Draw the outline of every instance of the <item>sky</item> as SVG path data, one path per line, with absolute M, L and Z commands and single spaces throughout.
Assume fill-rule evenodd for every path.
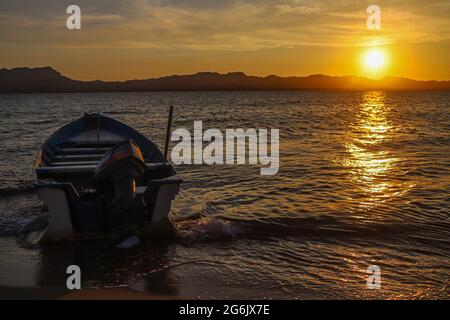
M 213 71 L 222 73 L 239 71 L 251 75 L 303 76 L 313 74 L 325 74 L 337 76 L 352 75 L 372 77 L 395 76 L 417 79 L 450 80 L 450 0 L 370 0 L 148 0 L 0 0 L 0 67 L 8 68 L 24 66 L 30 67 L 49 66 L 74 79 L 85 80 L 114 80 L 141 79 L 176 74 L 188 74 L 205 71 Z M 66 7 L 76 3 L 81 9 L 81 30 L 68 30 L 66 26 Z M 368 15 L 365 10 L 373 3 L 381 8 L 381 30 L 368 30 L 366 23 Z M 374 47 L 383 53 L 383 66 L 375 71 L 367 68 L 363 59 Z

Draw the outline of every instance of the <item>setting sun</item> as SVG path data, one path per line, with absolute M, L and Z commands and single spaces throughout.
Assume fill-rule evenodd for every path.
M 371 48 L 366 51 L 363 55 L 362 62 L 363 67 L 366 73 L 373 76 L 375 75 L 379 76 L 386 67 L 387 63 L 387 56 L 386 52 L 381 49 L 377 48 Z

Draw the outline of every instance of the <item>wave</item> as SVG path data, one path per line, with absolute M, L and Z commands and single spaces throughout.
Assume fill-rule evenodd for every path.
M 33 200 L 31 200 L 30 203 L 26 204 L 23 208 L 19 208 L 15 210 L 11 208 L 10 211 L 1 212 L 3 213 L 0 217 L 0 236 L 18 236 L 35 231 L 40 231 L 44 229 L 48 223 L 46 214 L 44 214 L 44 208 L 40 205 L 35 205 Z
M 25 185 L 12 187 L 6 187 L 0 188 L 0 198 L 4 197 L 8 197 L 21 195 L 28 194 L 32 193 L 34 191 L 34 187 L 30 184 L 29 185 Z
M 138 110 L 110 110 L 108 111 L 104 111 L 103 113 L 107 115 L 142 115 L 142 112 Z
M 450 226 L 448 222 L 413 223 L 401 222 L 360 222 L 328 216 L 293 218 L 284 217 L 247 220 L 198 215 L 173 221 L 177 231 L 175 242 L 186 243 L 249 240 L 269 240 L 287 238 L 299 241 L 318 241 L 328 243 L 365 243 L 373 241 L 380 243 L 388 242 L 392 243 L 401 242 L 409 244 L 415 242 L 437 249 L 432 251 L 436 254 L 445 255 L 450 247 Z M 29 247 L 29 237 L 34 233 L 44 230 L 48 223 L 47 217 L 44 213 L 32 218 L 19 219 L 11 223 L 0 225 L 0 236 L 16 236 L 25 247 Z
M 275 238 L 293 238 L 311 240 L 316 240 L 324 242 L 360 241 L 418 241 L 436 248 L 440 248 L 445 252 L 450 246 L 449 223 L 443 222 L 438 225 L 435 223 L 419 224 L 400 222 L 374 222 L 362 223 L 354 221 L 344 221 L 330 216 L 295 218 L 275 218 L 251 220 L 239 220 L 235 219 L 200 216 L 174 221 L 178 231 L 178 239 L 189 242 L 222 240 L 227 239 L 246 239 L 269 240 Z
M 39 247 L 38 238 L 33 237 L 34 233 L 43 231 L 48 225 L 48 219 L 46 215 L 42 215 L 30 221 L 21 227 L 18 231 L 16 235 L 18 239 L 17 240 L 20 247 L 25 248 L 29 248 L 31 249 Z
M 192 241 L 197 240 L 204 240 L 228 238 L 233 238 L 238 236 L 242 231 L 239 225 L 222 219 L 206 217 L 205 215 L 197 218 L 191 218 L 183 220 L 175 221 L 175 225 L 178 231 L 177 235 L 179 239 Z
M 41 120 L 33 120 L 27 121 L 23 124 L 26 125 L 38 125 L 51 123 L 55 123 L 55 119 L 43 119 Z

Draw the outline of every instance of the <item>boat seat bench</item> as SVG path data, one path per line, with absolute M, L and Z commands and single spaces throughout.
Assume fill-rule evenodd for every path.
M 71 162 L 49 162 L 48 165 L 49 167 L 56 166 L 78 166 L 93 165 L 97 165 L 98 163 L 98 161 L 75 161 Z
M 58 155 L 66 155 L 70 154 L 74 155 L 79 154 L 105 154 L 108 150 L 109 152 L 110 148 L 100 148 L 94 147 L 90 148 L 86 147 L 81 147 L 79 148 L 59 148 L 55 150 L 55 154 Z
M 53 174 L 76 173 L 93 173 L 98 165 L 96 164 L 76 165 L 66 165 L 48 166 L 44 166 L 36 168 L 36 172 L 38 175 L 45 174 Z M 167 167 L 170 164 L 156 163 L 146 163 L 147 170 L 154 170 Z
M 94 172 L 97 166 L 97 165 L 93 164 L 95 165 L 83 165 L 61 166 L 45 166 L 37 168 L 36 169 L 36 173 L 39 174 L 56 174 L 61 173 L 59 174 L 70 173 L 90 173 Z
M 77 155 L 58 155 L 51 157 L 52 161 L 58 160 L 61 161 L 71 160 L 72 161 L 94 160 L 99 160 L 104 156 L 101 154 L 94 155 L 92 154 L 81 154 Z

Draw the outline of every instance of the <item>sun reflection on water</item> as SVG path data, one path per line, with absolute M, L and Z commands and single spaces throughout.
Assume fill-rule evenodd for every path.
M 392 139 L 393 131 L 393 126 L 389 118 L 391 110 L 389 105 L 385 103 L 385 93 L 377 91 L 372 91 L 364 94 L 356 112 L 354 119 L 350 125 L 348 135 L 344 145 L 346 153 L 342 164 L 350 170 L 350 178 L 356 186 L 358 193 L 363 192 L 365 200 L 359 202 L 360 206 L 365 207 L 371 207 L 383 201 L 407 190 L 398 187 L 390 177 L 390 174 L 396 171 L 396 165 L 399 159 L 386 145 Z

